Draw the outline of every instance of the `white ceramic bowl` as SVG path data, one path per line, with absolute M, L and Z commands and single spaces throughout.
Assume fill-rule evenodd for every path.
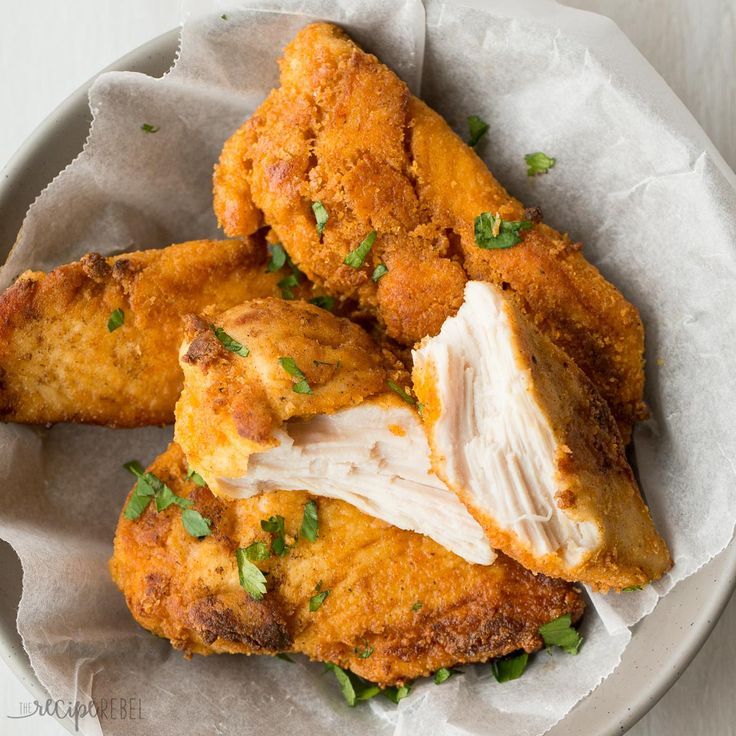
M 707 638 L 736 586 L 736 544 L 732 543 L 724 552 L 677 587 L 659 603 L 655 611 L 634 628 L 633 638 L 618 669 L 559 724 L 549 732 L 550 736 L 611 736 L 625 732 L 657 702 L 681 674 Z M 4 259 L 20 227 L 27 208 L 50 180 L 76 156 L 85 141 L 91 119 L 87 102 L 90 80 L 58 107 L 33 133 L 2 171 L 0 178 L 0 259 Z M 16 614 L 22 586 L 22 573 L 19 560 L 9 545 L 0 541 L 0 654 L 17 676 L 39 700 L 48 697 L 33 672 L 16 628 Z M 171 66 L 177 49 L 178 33 L 173 30 L 141 46 L 104 70 L 131 70 L 159 77 Z

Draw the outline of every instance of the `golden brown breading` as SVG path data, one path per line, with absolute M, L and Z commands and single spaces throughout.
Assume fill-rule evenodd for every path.
M 287 47 L 281 63 L 281 84 L 225 145 L 214 178 L 214 208 L 221 225 L 229 235 L 247 234 L 264 221 L 271 225 L 300 269 L 334 296 L 358 298 L 362 306 L 379 314 L 390 336 L 408 345 L 438 331 L 444 319 L 459 308 L 466 279 L 487 280 L 503 288 L 537 327 L 575 360 L 610 405 L 626 442 L 633 424 L 643 413 L 643 329 L 636 309 L 581 255 L 580 246 L 542 223 L 520 233 L 524 243 L 507 249 L 481 250 L 474 241 L 474 219 L 485 211 L 509 221 L 537 219 L 499 185 L 476 154 L 453 133 L 442 118 L 409 93 L 408 87 L 374 57 L 363 52 L 337 27 L 319 22 L 303 29 Z M 354 269 L 342 261 L 373 229 L 379 234 L 362 268 Z M 317 235 L 311 203 L 320 200 L 330 214 L 322 238 Z M 389 272 L 376 283 L 370 278 L 378 262 L 387 265 Z
M 359 404 L 365 398 L 386 390 L 388 377 L 407 376 L 402 366 L 386 349 L 380 350 L 366 332 L 352 322 L 305 302 L 267 298 L 248 301 L 212 318 L 215 324 L 249 349 L 247 358 L 226 350 L 205 322 L 197 317 L 188 317 L 181 358 L 185 381 L 181 397 L 177 404 L 175 435 L 193 464 L 211 478 L 220 475 L 234 477 L 245 474 L 250 453 L 265 450 L 280 444 L 273 433 L 290 417 L 309 417 Z M 310 393 L 297 393 L 293 389 L 299 378 L 287 372 L 279 362 L 279 358 L 291 358 L 308 382 Z
M 248 298 L 281 294 L 277 285 L 285 272 L 265 273 L 266 247 L 261 236 L 242 240 L 186 242 L 158 250 L 139 251 L 108 258 L 91 253 L 78 262 L 59 267 L 50 273 L 26 272 L 0 297 L 0 420 L 29 423 L 81 422 L 126 427 L 173 422 L 174 406 L 183 382 L 177 354 L 183 335 L 182 314 L 211 307 L 221 311 Z M 107 324 L 111 313 L 118 308 L 124 311 L 124 325 L 110 333 Z
M 490 544 L 535 572 L 587 584 L 600 591 L 643 585 L 661 577 L 673 565 L 668 549 L 654 526 L 625 455 L 625 448 L 610 410 L 592 384 L 566 354 L 531 325 L 503 292 L 486 283 L 469 281 L 459 314 L 447 320 L 437 337 L 427 338 L 414 353 L 413 387 L 423 406 L 422 416 L 431 445 L 433 470 L 459 497 L 484 529 Z
M 186 533 L 175 505 L 157 514 L 153 503 L 136 522 L 120 516 L 110 569 L 137 623 L 188 653 L 273 654 L 286 651 L 303 653 L 313 659 L 333 662 L 383 686 L 404 682 L 456 664 L 480 662 L 521 649 L 533 651 L 542 646 L 537 627 L 568 612 L 577 621 L 585 607 L 580 593 L 569 584 L 530 573 L 501 555 L 493 566 L 470 565 L 428 539 L 365 516 L 346 503 L 318 498 L 319 538 L 313 543 L 301 537 L 284 557 L 273 556 L 256 564 L 267 574 L 268 591 L 261 601 L 255 601 L 239 585 L 235 551 L 257 541 L 270 542 L 270 535 L 261 530 L 260 521 L 274 515 L 284 516 L 288 542 L 298 534 L 307 494 L 275 491 L 253 499 L 225 502 L 185 479 L 187 465 L 180 449 L 174 444 L 149 468 L 177 494 L 192 499 L 195 509 L 211 520 L 212 534 L 200 541 Z M 309 612 L 309 602 L 319 582 L 328 595 L 317 612 Z M 360 658 L 357 652 L 375 648 L 369 658 Z

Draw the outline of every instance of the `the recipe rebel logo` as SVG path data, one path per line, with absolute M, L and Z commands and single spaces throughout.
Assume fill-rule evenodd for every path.
M 51 717 L 61 720 L 69 719 L 73 722 L 75 731 L 79 731 L 80 722 L 87 718 L 102 720 L 143 720 L 141 699 L 133 697 L 128 698 L 112 697 L 77 701 L 55 700 L 49 698 L 43 702 L 36 700 L 19 702 L 19 711 L 17 715 L 7 715 L 6 718 L 15 720 L 29 718 L 34 716 Z

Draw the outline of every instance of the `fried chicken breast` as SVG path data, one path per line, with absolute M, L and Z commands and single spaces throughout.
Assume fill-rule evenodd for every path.
M 91 252 L 80 261 L 62 266 L 49 273 L 26 272 L 0 296 L 0 420 L 42 424 L 71 421 L 125 427 L 170 423 L 183 380 L 177 357 L 183 334 L 182 314 L 211 307 L 222 310 L 251 297 L 281 294 L 277 284 L 285 273 L 266 273 L 266 244 L 260 236 L 241 240 L 185 242 L 162 249 L 127 253 L 107 259 Z M 121 324 L 111 332 L 107 323 L 115 312 Z
M 624 446 L 608 406 L 577 366 L 528 322 L 502 291 L 485 282 L 467 282 L 464 303 L 456 315 L 447 319 L 437 336 L 425 339 L 414 353 L 413 386 L 423 406 L 422 418 L 428 430 L 434 471 L 457 493 L 486 531 L 491 544 L 531 570 L 587 584 L 602 591 L 643 585 L 662 576 L 673 565 L 666 545 L 654 527 L 625 456 Z
M 271 489 L 305 491 L 347 501 L 360 510 L 400 528 L 420 532 L 470 562 L 488 564 L 496 558 L 481 527 L 455 495 L 431 470 L 428 444 L 416 408 L 389 388 L 410 383 L 401 363 L 387 350 L 382 351 L 358 325 L 304 302 L 269 298 L 249 301 L 212 318 L 216 326 L 245 348 L 238 353 L 226 349 L 208 324 L 197 318 L 189 318 L 181 361 L 186 381 L 176 409 L 175 437 L 190 461 L 216 494 L 242 499 Z
M 337 500 L 318 498 L 319 533 L 315 543 L 298 536 L 308 494 L 278 491 L 247 500 L 227 501 L 214 497 L 207 488 L 186 480 L 187 465 L 180 449 L 173 444 L 149 469 L 177 495 L 191 499 L 194 508 L 211 521 L 211 535 L 199 540 L 185 530 L 176 504 L 158 513 L 154 502 L 136 521 L 120 516 L 110 569 L 137 623 L 188 654 L 301 652 L 316 660 L 333 662 L 383 686 L 398 684 L 455 664 L 481 662 L 518 650 L 534 651 L 542 646 L 538 626 L 567 613 L 576 621 L 585 607 L 580 593 L 569 584 L 530 573 L 503 555 L 491 566 L 470 565 L 425 537 L 398 529 L 366 515 Z M 273 555 L 256 563 L 267 576 L 267 593 L 256 601 L 240 586 L 235 552 L 257 541 L 270 545 L 272 536 L 261 529 L 261 520 L 282 515 L 289 549 L 284 556 Z M 318 610 L 309 610 L 316 589 L 328 592 Z M 372 647 L 369 658 L 359 655 Z
M 633 423 L 643 415 L 643 329 L 637 310 L 581 255 L 580 246 L 544 224 L 502 188 L 472 149 L 465 145 L 440 116 L 410 94 L 407 86 L 373 56 L 362 51 L 336 26 L 316 22 L 298 33 L 281 58 L 281 87 L 273 91 L 253 116 L 226 142 L 214 176 L 214 209 L 221 225 L 229 236 L 249 234 L 265 222 L 274 229 L 298 267 L 335 297 L 358 299 L 362 307 L 379 315 L 390 337 L 408 345 L 438 332 L 445 318 L 459 309 L 466 279 L 489 281 L 504 289 L 524 315 L 578 364 L 610 406 L 627 443 Z M 473 225 L 482 212 L 516 226 L 520 243 L 512 248 L 477 242 Z M 367 254 L 345 260 L 374 231 L 377 237 Z M 320 202 L 328 218 L 318 234 L 312 205 Z M 374 280 L 374 269 L 382 264 L 389 270 Z

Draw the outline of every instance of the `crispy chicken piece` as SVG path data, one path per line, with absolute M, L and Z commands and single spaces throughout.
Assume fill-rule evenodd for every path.
M 428 444 L 416 409 L 388 388 L 388 381 L 409 384 L 408 374 L 388 350 L 381 352 L 360 326 L 303 302 L 266 299 L 249 301 L 212 319 L 250 352 L 246 356 L 226 350 L 203 321 L 190 317 L 181 357 L 186 382 L 176 409 L 175 437 L 192 464 L 217 494 L 241 499 L 270 490 L 308 491 L 349 502 L 359 509 L 400 528 L 421 532 L 472 563 L 490 564 L 495 557 L 481 527 L 449 488 L 431 471 Z
M 214 206 L 219 222 L 229 236 L 247 234 L 265 222 L 271 225 L 300 269 L 334 296 L 357 298 L 362 306 L 380 315 L 390 337 L 409 345 L 438 331 L 445 318 L 459 309 L 466 279 L 485 280 L 504 288 L 517 306 L 548 337 L 572 357 L 610 405 L 626 442 L 634 422 L 643 415 L 643 330 L 637 310 L 581 255 L 580 246 L 544 224 L 501 187 L 478 157 L 435 112 L 410 94 L 407 86 L 373 56 L 362 51 L 337 27 L 319 22 L 302 29 L 286 49 L 281 62 L 281 85 L 226 143 L 214 175 Z M 508 221 L 535 220 L 532 228 L 520 231 L 521 244 L 503 249 L 482 249 L 475 242 L 474 221 L 483 211 Z M 362 267 L 347 266 L 343 260 L 373 230 L 378 236 Z M 312 202 L 322 202 L 329 216 L 321 238 L 316 231 Z M 380 262 L 389 269 L 376 283 L 370 278 Z
M 123 427 L 170 423 L 183 380 L 177 357 L 183 334 L 182 314 L 211 306 L 220 311 L 249 298 L 281 293 L 277 285 L 285 272 L 266 273 L 266 246 L 260 236 L 242 240 L 185 242 L 162 249 L 127 253 L 107 259 L 91 252 L 79 261 L 58 268 L 49 273 L 25 272 L 0 298 L 0 420 L 30 423 L 81 422 Z M 117 309 L 123 310 L 124 324 L 110 332 L 107 321 Z
M 566 613 L 576 622 L 585 608 L 580 592 L 567 583 L 532 574 L 502 555 L 493 566 L 470 565 L 423 536 L 403 531 L 365 515 L 341 501 L 318 498 L 319 536 L 314 543 L 301 536 L 296 543 L 308 494 L 280 491 L 246 500 L 225 502 L 185 478 L 188 468 L 181 450 L 174 443 L 149 469 L 176 493 L 195 502 L 193 508 L 211 520 L 212 535 L 199 540 L 186 532 L 175 504 L 157 514 L 153 502 L 137 521 L 120 516 L 110 569 L 137 623 L 189 654 L 302 652 L 313 659 L 335 663 L 383 686 L 398 684 L 456 664 L 480 662 L 518 650 L 534 651 L 543 645 L 537 627 Z M 274 555 L 255 564 L 268 575 L 266 596 L 256 602 L 239 584 L 235 550 L 261 540 L 268 545 L 272 536 L 262 530 L 260 521 L 276 515 L 283 516 L 289 551 L 284 557 Z M 320 590 L 329 592 L 320 608 L 312 613 L 308 604 L 321 580 Z M 374 650 L 369 658 L 358 656 L 370 647 Z
M 467 282 L 464 302 L 456 316 L 447 320 L 436 337 L 426 338 L 414 354 L 413 380 L 432 449 L 432 465 L 438 476 L 454 489 L 486 531 L 491 544 L 533 571 L 588 584 L 600 591 L 643 585 L 662 576 L 673 565 L 667 547 L 654 527 L 625 456 L 624 446 L 609 408 L 586 377 L 559 348 L 537 331 L 502 292 L 486 282 Z

